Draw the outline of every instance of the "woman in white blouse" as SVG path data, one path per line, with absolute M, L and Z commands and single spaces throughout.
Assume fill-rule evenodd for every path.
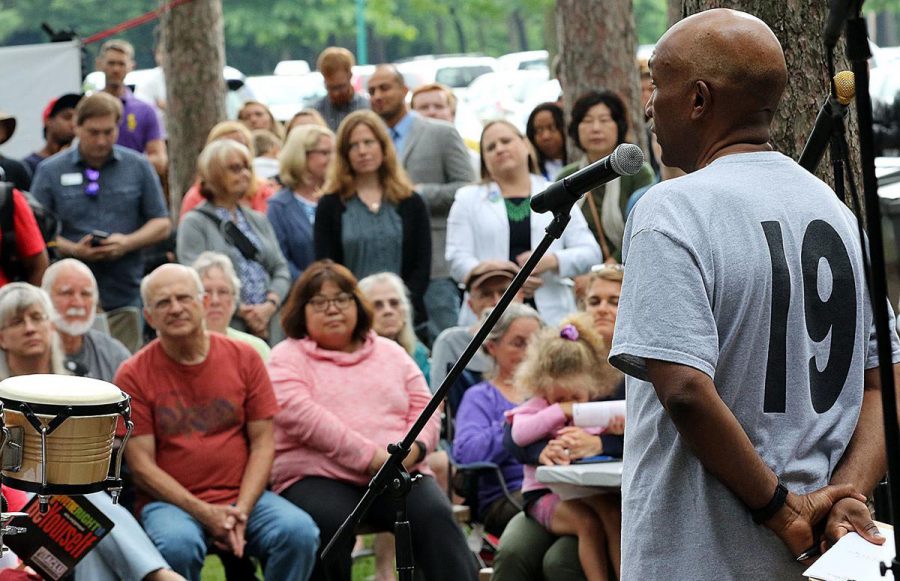
M 526 138 L 509 122 L 495 120 L 484 127 L 480 143 L 482 183 L 460 188 L 448 217 L 446 256 L 453 278 L 465 284 L 471 270 L 486 260 L 509 259 L 522 266 L 544 235 L 553 214 L 537 214 L 530 210 L 530 197 L 547 188 L 548 182 L 535 171 L 535 164 Z M 569 277 L 588 272 L 593 265 L 602 262 L 600 248 L 589 230 L 582 214 L 576 208 L 562 237 L 552 243 L 547 253 L 539 262 L 524 289 L 527 302 L 532 302 L 547 323 L 553 325 L 576 309 L 573 287 Z M 475 319 L 470 310 L 462 309 L 459 323 L 466 324 Z

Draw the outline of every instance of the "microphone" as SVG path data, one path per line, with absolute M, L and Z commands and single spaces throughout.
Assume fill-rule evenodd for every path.
M 855 96 L 854 74 L 850 71 L 841 71 L 835 75 L 834 80 L 836 94 L 827 99 L 818 112 L 813 129 L 801 153 L 798 163 L 810 173 L 814 173 L 822 158 L 837 124 L 835 116 L 835 108 L 842 118 L 846 116 L 848 110 L 847 106 Z
M 569 176 L 550 185 L 543 191 L 532 198 L 530 204 L 532 210 L 538 213 L 555 212 L 570 208 L 581 196 L 590 191 L 623 175 L 634 175 L 640 170 L 644 162 L 644 155 L 639 146 L 632 144 L 620 144 L 611 154 L 597 161 Z

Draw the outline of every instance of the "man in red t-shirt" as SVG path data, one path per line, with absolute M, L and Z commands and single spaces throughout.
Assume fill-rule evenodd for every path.
M 13 222 L 16 253 L 23 268 L 24 274 L 24 281 L 36 286 L 40 286 L 43 274 L 49 264 L 48 256 L 45 242 L 40 231 L 33 213 L 24 195 L 16 189 L 12 189 L 13 203 Z M 12 281 L 11 277 L 2 269 L 4 265 L 0 264 L 0 287 Z
M 318 530 L 312 519 L 298 507 L 265 489 L 274 456 L 273 417 L 278 408 L 264 364 L 253 347 L 205 330 L 204 321 L 207 301 L 198 274 L 183 265 L 166 264 L 146 277 L 141 286 L 145 317 L 160 337 L 121 365 L 114 383 L 132 396 L 133 435 L 124 450 L 138 487 L 138 504 L 144 529 L 173 569 L 189 579 L 199 579 L 209 539 L 220 548 L 242 557 L 244 550 L 264 561 L 266 580 L 306 580 L 313 566 L 318 545 Z

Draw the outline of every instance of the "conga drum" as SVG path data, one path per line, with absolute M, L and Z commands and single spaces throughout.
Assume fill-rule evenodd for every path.
M 37 493 L 43 498 L 53 494 L 85 494 L 109 489 L 115 502 L 121 489 L 120 471 L 122 451 L 133 427 L 130 416 L 130 397 L 112 384 L 91 378 L 57 375 L 28 375 L 9 378 L 0 382 L 0 401 L 3 405 L 3 418 L 8 437 L 1 457 L 3 482 L 14 488 Z M 123 418 L 127 431 L 121 446 L 116 454 L 113 476 L 109 475 L 113 458 L 113 445 L 119 416 Z

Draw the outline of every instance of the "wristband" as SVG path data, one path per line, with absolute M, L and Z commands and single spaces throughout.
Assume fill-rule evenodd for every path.
M 418 450 L 418 456 L 416 460 L 416 464 L 420 463 L 426 458 L 427 454 L 427 450 L 426 446 L 422 441 L 416 440 L 414 443 Z
M 770 519 L 785 505 L 788 494 L 788 490 L 783 484 L 779 476 L 775 491 L 771 500 L 763 507 L 750 511 L 754 522 L 757 524 L 762 524 L 766 522 Z

